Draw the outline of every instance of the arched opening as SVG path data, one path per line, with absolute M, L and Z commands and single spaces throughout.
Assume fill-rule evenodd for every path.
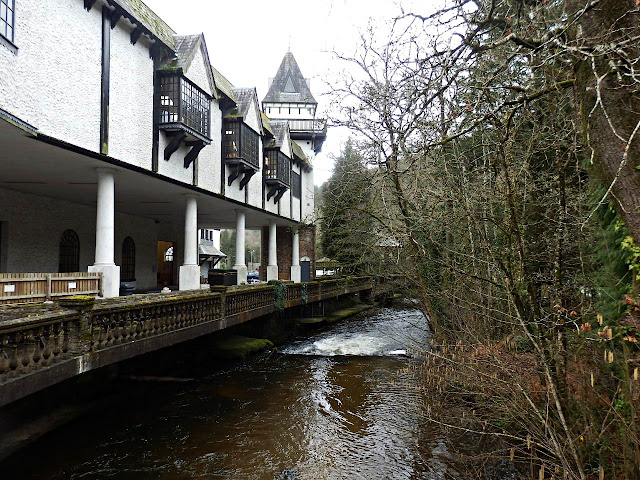
M 59 267 L 58 271 L 61 273 L 68 272 L 79 272 L 80 268 L 79 265 L 79 251 L 80 247 L 79 242 L 79 238 L 77 234 L 74 230 L 68 229 L 63 232 L 59 244 Z
M 122 254 L 121 277 L 121 281 L 130 282 L 135 280 L 135 244 L 133 239 L 129 236 L 124 239 L 122 246 Z
M 157 282 L 159 287 L 174 285 L 174 247 L 173 242 L 163 241 L 158 241 L 157 248 Z

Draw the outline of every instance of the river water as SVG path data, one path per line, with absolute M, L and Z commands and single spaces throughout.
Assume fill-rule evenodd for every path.
M 7 480 L 23 478 L 64 480 L 73 479 L 163 480 L 202 479 L 300 480 L 379 479 L 434 480 L 460 478 L 449 460 L 449 440 L 424 422 L 415 379 L 410 372 L 412 350 L 425 346 L 428 338 L 427 324 L 421 313 L 410 308 L 388 308 L 370 311 L 283 346 L 280 353 L 265 353 L 244 361 L 215 366 L 204 376 L 189 382 L 149 385 L 152 393 L 87 416 L 44 437 L 8 463 L 0 477 Z

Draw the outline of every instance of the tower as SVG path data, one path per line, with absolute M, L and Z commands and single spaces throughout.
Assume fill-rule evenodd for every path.
M 270 118 L 276 120 L 288 120 L 291 138 L 298 144 L 309 159 L 319 152 L 326 137 L 326 120 L 316 118 L 317 102 L 310 91 L 309 80 L 305 79 L 292 53 L 287 51 L 274 78 L 270 80 L 269 90 L 262 102 L 263 112 Z

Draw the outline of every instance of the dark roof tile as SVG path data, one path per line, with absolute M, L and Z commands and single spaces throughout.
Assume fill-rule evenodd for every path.
M 292 53 L 288 51 L 282 61 L 277 73 L 273 80 L 266 96 L 264 97 L 263 102 L 274 103 L 310 103 L 317 104 L 301 71 Z

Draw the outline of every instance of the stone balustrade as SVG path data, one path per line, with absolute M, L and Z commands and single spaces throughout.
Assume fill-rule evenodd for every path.
M 277 311 L 274 284 L 239 287 L 211 287 L 211 291 L 194 291 L 171 294 L 139 295 L 103 300 L 82 296 L 61 298 L 59 311 L 43 310 L 42 316 L 32 311 L 29 317 L 0 321 L 0 406 L 4 405 L 73 376 L 145 353 L 214 332 Z M 285 309 L 359 291 L 368 292 L 374 287 L 371 277 L 344 277 L 301 284 L 288 284 L 284 293 Z

